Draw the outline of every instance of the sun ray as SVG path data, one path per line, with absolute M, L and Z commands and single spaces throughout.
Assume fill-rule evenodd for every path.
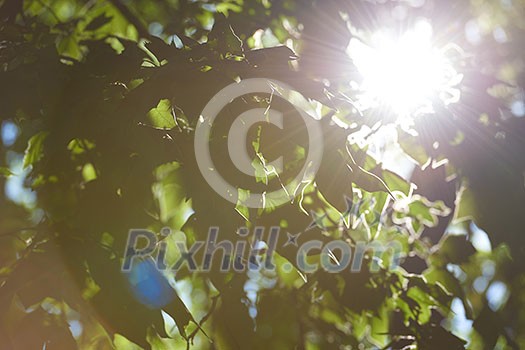
M 440 98 L 447 104 L 458 99 L 459 91 L 455 91 L 453 86 L 459 82 L 458 74 L 446 56 L 444 51 L 433 46 L 431 24 L 425 21 L 419 21 L 409 30 L 399 35 L 384 31 L 377 32 L 371 37 L 370 46 L 357 39 L 352 39 L 349 45 L 348 52 L 355 65 L 363 78 L 358 99 L 362 108 L 387 108 L 398 115 L 398 120 L 410 117 L 417 112 L 431 108 L 431 99 Z

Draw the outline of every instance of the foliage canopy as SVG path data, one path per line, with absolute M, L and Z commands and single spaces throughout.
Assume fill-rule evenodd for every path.
M 7 349 L 133 348 L 172 349 L 373 349 L 494 349 L 518 348 L 525 345 L 524 270 L 525 185 L 524 50 L 524 1 L 389 1 L 147 0 L 3 0 L 0 7 L 0 116 L 3 146 L 0 155 L 0 243 L 0 344 Z M 205 104 L 223 87 L 236 81 L 255 77 L 283 80 L 307 98 L 303 108 L 314 110 L 324 129 L 324 159 L 314 181 L 303 189 L 301 200 L 277 208 L 249 209 L 242 205 L 242 191 L 235 206 L 215 193 L 200 174 L 193 151 L 193 131 Z M 288 270 L 296 251 L 280 241 L 275 256 L 277 270 L 254 273 L 190 273 L 183 270 L 165 277 L 179 293 L 163 310 L 143 304 L 133 293 L 133 281 L 120 270 L 129 228 L 146 228 L 158 233 L 166 225 L 174 231 L 162 240 L 169 246 L 205 239 L 209 226 L 219 226 L 223 238 L 235 240 L 238 227 L 280 226 L 284 232 L 303 232 L 301 239 L 389 242 L 396 241 L 404 248 L 401 267 L 391 268 L 382 260 L 378 271 L 302 274 L 295 266 Z M 452 47 L 449 56 L 461 77 L 456 85 L 461 99 L 451 104 L 434 95 L 429 109 L 417 111 L 408 127 L 382 105 L 365 109 L 359 108 L 360 75 L 348 53 L 350 39 L 368 40 L 380 28 L 406 29 L 419 17 L 432 22 L 437 45 Z M 294 171 L 304 156 L 304 131 L 291 115 L 285 133 L 269 130 L 253 146 L 266 159 L 274 159 L 275 144 L 291 165 L 281 180 Z M 286 109 L 285 102 L 264 95 L 235 100 L 222 115 L 218 133 L 227 131 L 231 118 L 252 107 Z M 213 149 L 221 173 L 235 179 L 235 169 L 217 141 Z M 409 176 L 402 174 L 407 158 L 412 164 Z M 144 264 L 144 277 L 157 274 Z M 349 208 L 348 221 L 336 221 Z M 167 262 L 172 265 L 179 256 L 167 255 Z M 337 218 L 328 224 L 318 217 Z M 366 255 L 365 266 L 372 264 L 372 256 Z M 254 184 L 241 180 L 240 189 Z M 386 165 L 393 153 L 394 165 Z M 163 291 L 173 293 L 169 284 Z

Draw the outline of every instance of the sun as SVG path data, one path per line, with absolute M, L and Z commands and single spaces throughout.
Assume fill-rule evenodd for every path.
M 370 46 L 357 39 L 352 39 L 348 49 L 349 54 L 363 79 L 360 88 L 359 100 L 362 106 L 369 107 L 386 106 L 401 117 L 408 116 L 423 108 L 428 107 L 432 98 L 440 97 L 447 102 L 459 98 L 458 93 L 453 87 L 458 81 L 458 75 L 442 49 L 435 48 L 432 43 L 432 27 L 427 21 L 421 21 L 410 30 L 400 35 L 394 35 L 386 31 L 378 31 L 371 37 Z

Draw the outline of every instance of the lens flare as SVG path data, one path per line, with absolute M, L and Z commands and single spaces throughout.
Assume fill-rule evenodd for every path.
M 372 37 L 370 46 L 354 38 L 350 43 L 348 52 L 363 79 L 360 89 L 359 102 L 365 108 L 381 106 L 386 106 L 402 117 L 410 115 L 421 109 L 430 105 L 430 100 L 435 97 L 440 97 L 447 103 L 459 101 L 459 90 L 453 88 L 461 79 L 446 56 L 444 51 L 432 46 L 432 28 L 428 22 L 422 22 L 400 36 L 394 36 L 384 32 L 377 32 Z

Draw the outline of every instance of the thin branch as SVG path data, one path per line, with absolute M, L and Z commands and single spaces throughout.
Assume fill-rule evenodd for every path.
M 202 327 L 207 320 L 211 317 L 216 308 L 218 299 L 221 295 L 219 294 L 212 297 L 212 304 L 209 311 L 207 313 L 199 322 L 196 329 L 188 336 L 187 343 L 187 350 L 190 348 L 190 343 L 193 344 L 193 340 L 199 331 L 202 331 L 205 336 L 210 340 L 212 339 L 206 334 L 202 328 Z

